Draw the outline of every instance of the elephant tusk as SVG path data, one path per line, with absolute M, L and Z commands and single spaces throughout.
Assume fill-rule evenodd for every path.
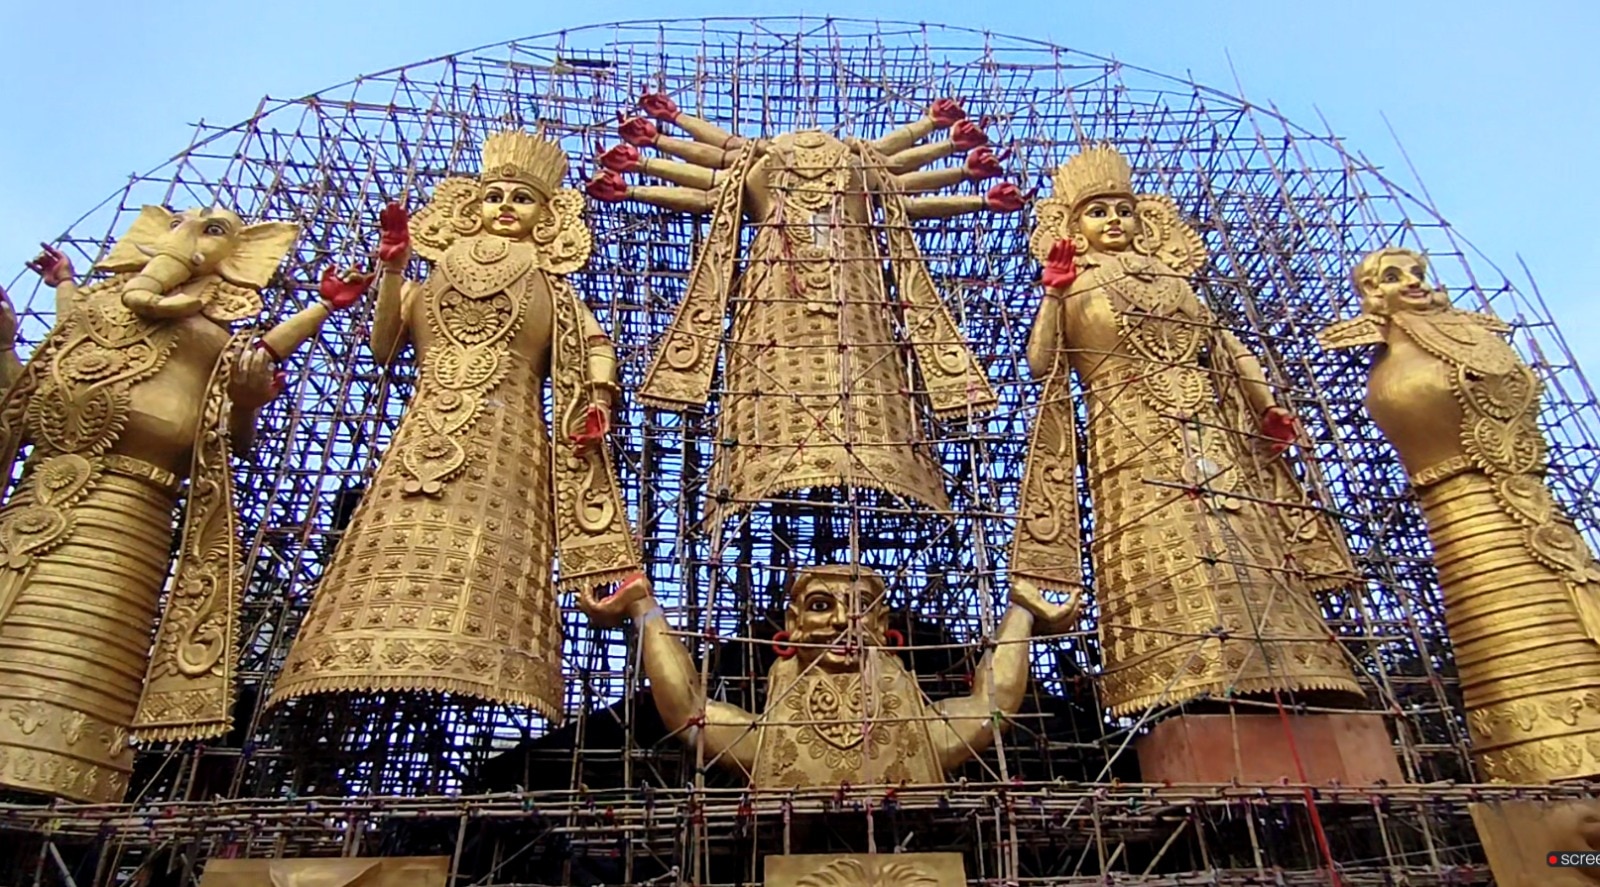
M 204 255 L 196 251 L 190 258 L 191 266 L 197 268 L 203 265 L 206 260 Z
M 134 244 L 136 249 L 145 256 L 153 258 L 159 254 L 158 250 L 152 247 L 147 246 L 143 244 Z

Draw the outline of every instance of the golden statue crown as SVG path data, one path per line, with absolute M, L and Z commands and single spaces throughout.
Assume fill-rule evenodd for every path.
M 482 154 L 481 181 L 511 181 L 528 185 L 547 197 L 553 194 L 560 188 L 568 167 L 567 157 L 558 144 L 518 129 L 493 133 L 485 141 Z
M 1058 168 L 1054 176 L 1054 196 L 1064 201 L 1067 206 L 1074 209 L 1087 200 L 1097 197 L 1111 195 L 1133 196 L 1131 166 L 1125 157 L 1113 147 L 1104 144 L 1079 152 Z

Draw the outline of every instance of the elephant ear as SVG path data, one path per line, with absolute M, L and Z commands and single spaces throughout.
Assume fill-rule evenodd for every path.
M 139 250 L 140 246 L 153 247 L 170 229 L 177 215 L 162 206 L 145 205 L 130 227 L 116 242 L 107 255 L 94 266 L 96 270 L 115 272 L 132 272 L 140 270 L 150 261 L 150 257 Z
M 286 254 L 294 244 L 299 234 L 298 225 L 286 222 L 263 222 L 240 229 L 235 249 L 218 266 L 218 273 L 230 283 L 254 289 L 265 287 Z

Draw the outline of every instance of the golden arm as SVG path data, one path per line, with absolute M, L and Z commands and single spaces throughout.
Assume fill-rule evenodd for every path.
M 1259 359 L 1250 351 L 1229 331 L 1221 329 L 1219 336 L 1221 343 L 1231 353 L 1238 368 L 1240 381 L 1247 399 L 1258 418 L 1271 407 L 1279 406 L 1272 387 L 1268 381 Z
M 923 170 L 896 175 L 895 179 L 903 192 L 908 194 L 929 192 L 949 187 L 970 180 L 965 167 L 955 166 L 931 170 Z M 982 208 L 980 196 L 978 209 Z M 977 210 L 969 209 L 964 212 L 971 212 Z
M 972 695 L 941 700 L 932 707 L 938 717 L 930 725 L 930 736 L 942 767 L 948 772 L 985 749 L 994 741 L 997 728 L 1018 711 L 1023 700 L 1030 671 L 1029 647 L 1034 625 L 1034 615 L 1023 606 L 1010 606 L 1002 618 L 991 647 L 985 654 L 974 674 Z
M 642 158 L 635 168 L 637 172 L 695 190 L 713 191 L 718 182 L 717 170 L 698 165 L 654 158 Z
M 628 186 L 626 197 L 670 210 L 695 214 L 707 214 L 713 212 L 715 205 L 715 196 L 713 192 L 695 188 L 654 186 Z
M 241 358 L 241 366 L 235 369 L 236 373 L 245 372 L 256 363 L 266 361 L 266 372 L 272 372 L 319 332 L 321 327 L 336 309 L 326 298 L 319 298 L 316 302 L 302 309 L 262 334 L 253 349 Z M 229 415 L 229 431 L 235 453 L 245 453 L 253 446 L 257 419 L 264 403 L 247 407 L 234 406 Z
M 666 136 L 658 136 L 652 144 L 654 148 L 695 165 L 712 169 L 725 169 L 729 167 L 738 153 L 738 147 L 742 146 L 743 141 L 739 139 L 739 145 L 725 148 L 720 148 Z
M 369 335 L 369 344 L 378 365 L 388 367 L 404 347 L 409 337 L 406 318 L 418 287 L 404 278 L 403 272 L 385 265 L 380 272 L 377 285 L 378 290 L 371 329 Z
M 683 731 L 683 740 L 692 744 L 703 737 L 706 758 L 737 764 L 748 773 L 753 771 L 759 739 L 756 716 L 735 706 L 704 697 L 700 673 L 686 647 L 672 634 L 661 607 L 649 589 L 648 583 L 641 578 L 632 584 L 644 587 L 643 594 L 628 603 L 628 611 L 640 637 L 642 666 L 651 684 L 651 693 L 662 721 L 671 732 Z
M 960 196 L 915 197 L 906 199 L 905 204 L 908 217 L 913 220 L 948 218 L 977 212 L 990 211 L 983 195 L 964 195 Z
M 15 351 L 14 343 L 0 351 L 0 395 L 10 388 L 20 376 L 23 370 L 23 365 Z
M 921 119 L 906 125 L 871 143 L 876 150 L 892 157 L 905 151 L 940 127 L 940 123 L 932 115 L 925 115 Z
M 1026 357 L 1031 376 L 1037 381 L 1042 382 L 1056 372 L 1066 343 L 1062 312 L 1069 293 L 1064 289 L 1047 289 L 1030 331 L 1026 349 Z
M 696 142 L 723 150 L 730 155 L 743 145 L 745 140 L 704 119 L 686 113 L 678 112 L 671 122 L 688 133 Z
M 615 409 L 620 393 L 617 355 L 613 344 L 588 306 L 578 300 L 582 330 L 586 346 L 587 363 L 586 374 L 592 401 L 604 407 L 609 414 Z
M 892 174 L 899 175 L 915 171 L 958 152 L 954 139 L 945 139 L 940 141 L 913 147 L 887 157 L 887 171 Z
M 0 399 L 22 374 L 23 364 L 15 353 L 16 339 L 18 332 L 19 319 L 14 307 L 4 289 L 0 289 Z

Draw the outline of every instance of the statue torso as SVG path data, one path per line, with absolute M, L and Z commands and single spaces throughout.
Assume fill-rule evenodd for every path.
M 122 306 L 118 286 L 86 287 L 82 300 L 57 333 L 57 343 L 47 361 L 35 368 L 41 384 L 27 410 L 28 437 L 45 452 L 125 455 L 182 476 L 186 475 L 209 383 L 218 358 L 231 335 L 227 329 L 201 315 L 163 322 L 140 319 Z
M 422 367 L 440 365 L 440 371 L 470 375 L 488 371 L 489 353 L 503 351 L 529 365 L 539 376 L 548 376 L 553 322 L 552 294 L 543 274 L 535 268 L 533 246 L 483 234 L 454 244 L 423 283 L 421 295 L 411 305 L 407 321 Z M 460 355 L 473 355 L 464 364 Z
M 877 653 L 866 673 L 809 673 L 790 683 L 774 679 L 769 686 L 769 700 L 760 721 L 761 740 L 752 783 L 759 788 L 834 787 L 846 782 L 854 784 L 929 784 L 944 778 L 928 733 L 928 707 L 914 679 L 893 655 Z
M 837 213 L 840 218 L 855 223 L 871 222 L 871 209 L 867 196 L 868 189 L 857 153 L 848 144 L 820 131 L 807 130 L 783 135 L 767 143 L 765 153 L 754 165 L 745 187 L 752 203 L 748 213 L 757 221 L 794 226 L 825 227 L 824 221 Z
M 1394 446 L 1411 475 L 1467 457 L 1467 439 L 1475 433 L 1483 438 L 1478 445 L 1489 452 L 1504 453 L 1526 470 L 1534 466 L 1515 452 L 1538 448 L 1536 420 L 1540 387 L 1538 380 L 1508 345 L 1468 312 L 1450 311 L 1426 314 L 1400 314 L 1393 318 L 1384 351 L 1374 360 L 1365 404 L 1374 420 Z
M 1155 259 L 1130 252 L 1097 256 L 1098 262 L 1083 269 L 1073 285 L 1063 311 L 1062 322 L 1068 360 L 1094 396 L 1102 385 L 1115 385 L 1119 391 L 1131 381 L 1135 387 L 1159 400 L 1163 410 L 1172 413 L 1195 413 L 1205 408 L 1212 391 L 1200 362 L 1203 352 L 1211 344 L 1214 319 L 1210 311 L 1197 299 L 1187 281 Z

